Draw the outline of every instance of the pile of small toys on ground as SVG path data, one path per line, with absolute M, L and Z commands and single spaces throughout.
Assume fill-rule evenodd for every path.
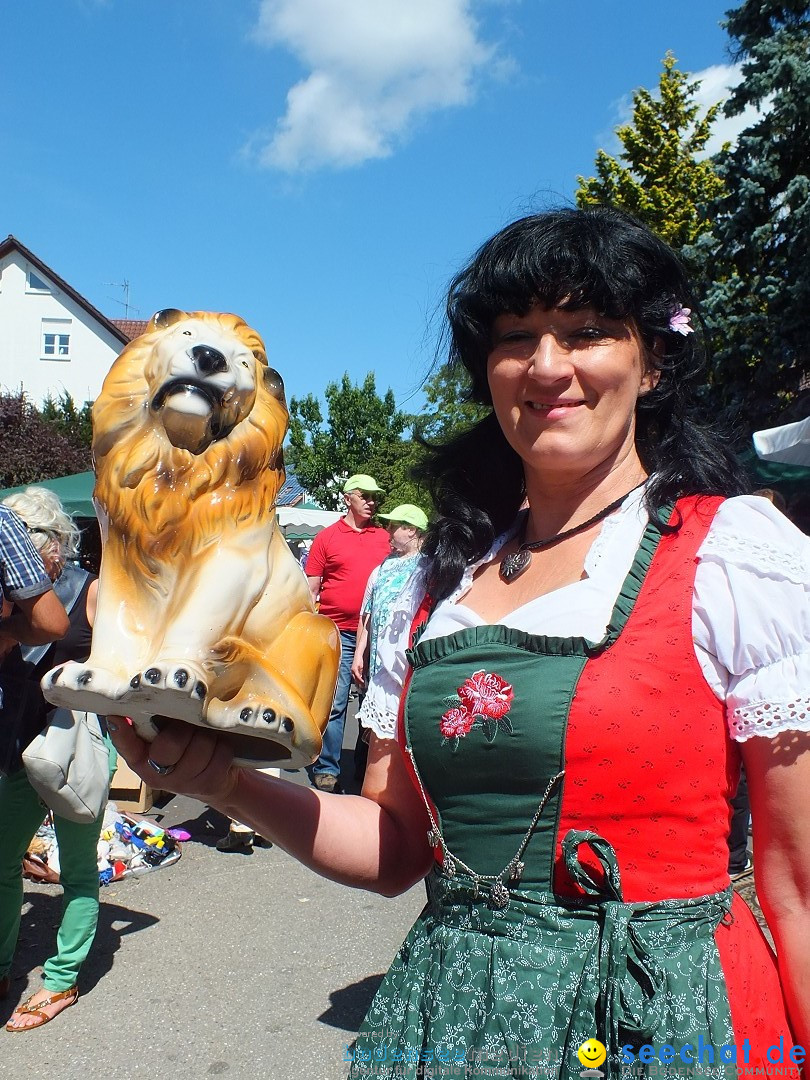
M 181 841 L 189 839 L 189 833 L 178 829 L 163 830 L 159 825 L 145 818 L 137 818 L 119 811 L 112 801 L 106 807 L 98 848 L 99 884 L 105 885 L 129 876 L 142 874 L 175 863 L 181 856 Z M 30 843 L 23 862 L 23 874 L 30 879 L 46 883 L 59 883 L 59 851 L 50 811 Z

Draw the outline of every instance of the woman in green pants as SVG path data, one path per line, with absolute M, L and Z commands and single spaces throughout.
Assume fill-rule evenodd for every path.
M 63 887 L 63 914 L 58 932 L 56 954 L 47 960 L 43 969 L 43 987 L 15 1008 L 6 1030 L 20 1032 L 44 1025 L 78 999 L 77 976 L 94 938 L 97 925 L 99 882 L 96 853 L 102 818 L 88 824 L 72 822 L 55 814 L 54 821 L 60 856 L 60 880 Z M 29 676 L 36 690 L 28 707 L 38 711 L 37 726 L 42 730 L 49 708 L 37 686 L 40 675 L 49 668 L 70 659 L 81 660 L 89 655 L 98 579 L 68 563 L 77 553 L 79 532 L 55 495 L 43 488 L 31 488 L 4 501 L 22 518 L 53 582 L 79 575 L 71 594 L 74 599 L 69 612 L 70 628 L 63 639 L 53 644 Z M 10 989 L 10 971 L 20 925 L 23 894 L 21 863 L 30 839 L 43 820 L 45 809 L 22 767 L 0 780 L 0 996 L 6 996 Z M 110 776 L 115 769 L 116 755 L 110 744 Z M 5 663 L 14 663 L 16 657 L 9 657 Z

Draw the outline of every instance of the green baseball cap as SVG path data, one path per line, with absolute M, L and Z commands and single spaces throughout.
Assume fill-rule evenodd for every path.
M 424 511 L 414 504 L 401 504 L 389 513 L 385 514 L 379 514 L 378 517 L 392 522 L 409 524 L 424 532 L 428 526 L 428 519 Z
M 383 489 L 378 486 L 376 480 L 368 474 L 354 474 L 347 479 L 343 486 L 343 492 L 347 493 L 358 490 L 363 492 L 372 493 L 383 493 Z

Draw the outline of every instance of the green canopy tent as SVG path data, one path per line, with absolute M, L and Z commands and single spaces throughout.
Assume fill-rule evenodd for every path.
M 59 498 L 68 513 L 77 518 L 95 518 L 95 511 L 92 499 L 95 478 L 92 470 L 74 475 L 40 481 L 36 485 L 52 490 Z M 337 521 L 340 516 L 339 512 L 325 511 L 308 504 L 291 507 L 278 507 L 279 524 L 286 539 L 293 542 L 312 538 L 324 527 Z M 29 484 L 0 491 L 0 499 L 24 490 Z
M 787 498 L 810 491 L 810 467 L 763 460 L 756 455 L 752 447 L 739 456 L 757 487 L 777 489 Z
M 789 500 L 794 497 L 807 496 L 810 491 L 810 416 L 802 420 L 755 432 L 752 438 L 753 446 L 749 448 L 743 456 L 743 461 L 757 484 L 762 487 L 770 487 L 780 491 L 783 496 Z
M 68 476 L 39 481 L 34 485 L 24 485 L 0 490 L 0 500 L 10 495 L 24 491 L 27 486 L 44 487 L 54 492 L 59 498 L 67 513 L 78 518 L 95 518 L 96 514 L 92 499 L 95 477 L 92 470 Z

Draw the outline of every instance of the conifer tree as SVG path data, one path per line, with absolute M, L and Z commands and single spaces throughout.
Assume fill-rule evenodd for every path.
M 801 388 L 810 364 L 810 72 L 810 4 L 805 0 L 747 0 L 728 14 L 727 29 L 732 41 L 732 55 L 743 62 L 743 78 L 724 106 L 727 116 L 739 115 L 750 104 L 760 109 L 758 120 L 741 134 L 735 146 L 721 153 L 717 164 L 726 189 L 714 208 L 712 234 L 700 239 L 695 253 L 702 256 L 709 286 L 704 306 L 713 346 L 711 398 L 716 411 L 737 418 L 747 431 L 778 424 Z
M 702 156 L 719 108 L 718 104 L 704 111 L 695 99 L 701 83 L 676 67 L 677 59 L 669 51 L 664 58 L 657 97 L 645 88 L 634 92 L 632 121 L 617 128 L 616 134 L 623 148 L 617 159 L 599 149 L 595 165 L 597 176 L 589 178 L 579 177 L 576 199 L 579 206 L 612 204 L 636 216 L 676 248 L 693 243 L 708 227 L 707 206 L 719 196 L 723 185 L 710 158 Z
M 39 483 L 43 480 L 84 471 L 91 469 L 90 445 L 84 445 L 70 432 L 64 432 L 43 416 L 21 391 L 0 393 L 0 441 L 3 451 L 0 461 L 0 488 Z

